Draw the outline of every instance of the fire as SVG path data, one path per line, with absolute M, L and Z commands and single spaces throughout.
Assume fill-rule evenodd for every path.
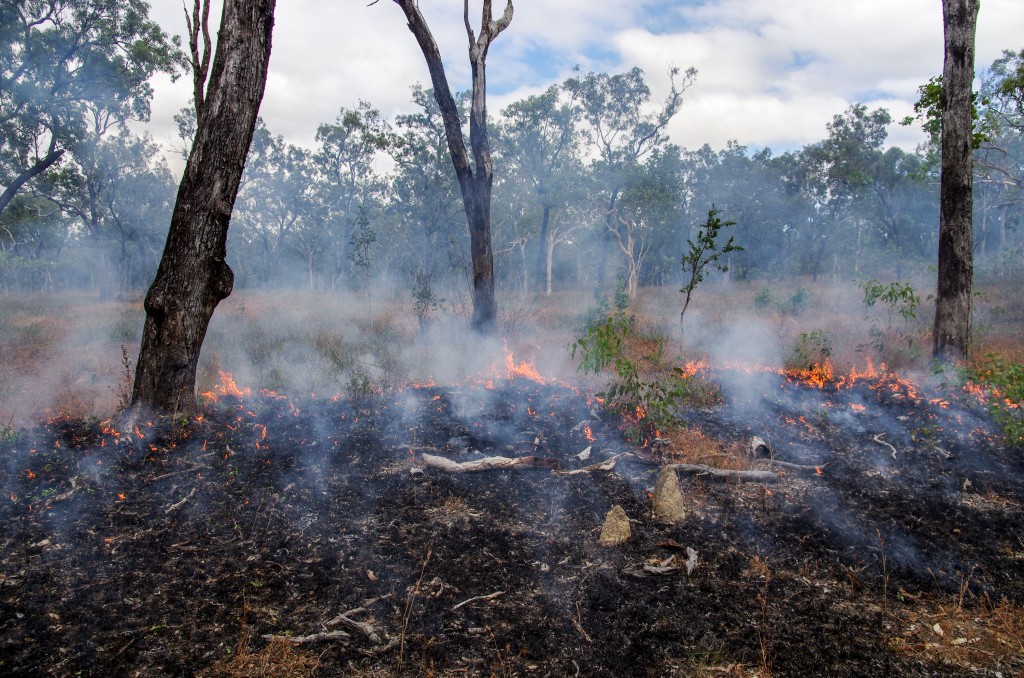
M 524 361 L 517 364 L 514 360 L 512 352 L 508 348 L 506 343 L 504 348 L 505 356 L 505 365 L 506 373 L 508 378 L 522 377 L 536 382 L 543 385 L 547 381 L 539 374 L 532 362 Z
M 218 371 L 219 378 L 219 382 L 212 390 L 204 391 L 200 395 L 215 402 L 222 396 L 232 396 L 240 398 L 250 395 L 251 391 L 250 387 L 239 388 L 235 381 L 234 377 L 230 373 L 223 371 Z
M 678 373 L 679 377 L 685 379 L 695 376 L 698 372 L 703 371 L 708 367 L 708 361 L 707 357 L 703 357 L 695 361 L 689 361 L 680 368 Z
M 590 427 L 591 426 L 584 426 L 583 432 L 585 437 L 588 442 L 594 442 L 596 439 Z

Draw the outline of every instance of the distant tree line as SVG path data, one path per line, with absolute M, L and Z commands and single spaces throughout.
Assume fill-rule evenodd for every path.
M 667 123 L 684 112 L 684 97 L 698 74 L 671 70 L 667 99 L 655 103 L 642 70 L 619 73 L 581 73 L 493 114 L 489 125 L 494 174 L 491 226 L 497 287 L 541 294 L 621 280 L 631 296 L 642 285 L 676 284 L 681 280 L 680 256 L 713 206 L 735 224 L 731 233 L 744 249 L 728 253 L 728 275 L 743 279 L 797 275 L 813 278 L 903 276 L 935 262 L 938 239 L 938 136 L 912 153 L 886 144 L 891 113 L 857 104 L 834 116 L 821 141 L 778 155 L 731 142 L 723 149 L 684 149 L 668 141 Z M 43 14 L 28 17 L 19 3 L 0 3 L 5 29 L 0 35 L 0 183 L 10 195 L 0 210 L 0 288 L 12 290 L 94 288 L 109 296 L 145 290 L 153 279 L 167 233 L 177 187 L 152 138 L 129 131 L 128 121 L 148 119 L 153 73 L 176 73 L 189 60 L 134 2 L 87 3 L 63 2 L 78 23 L 48 21 L 45 2 L 28 4 Z M 299 148 L 258 123 L 235 206 L 226 249 L 237 287 L 303 287 L 322 290 L 364 288 L 383 275 L 427 301 L 465 288 L 472 273 L 466 216 L 438 105 L 430 89 L 412 88 L 413 112 L 388 121 L 370 102 L 360 102 L 319 127 L 314 148 Z M 1021 270 L 1024 249 L 1024 52 L 1007 52 L 983 72 L 977 104 L 981 143 L 975 153 L 974 206 L 975 261 L 979 269 L 1002 273 Z M 85 6 L 100 7 L 121 33 L 117 43 L 101 49 L 74 41 L 91 30 Z M 195 109 L 190 107 L 177 117 L 185 155 L 196 129 Z M 470 94 L 454 96 L 468 129 Z M 87 87 L 82 64 L 93 70 Z

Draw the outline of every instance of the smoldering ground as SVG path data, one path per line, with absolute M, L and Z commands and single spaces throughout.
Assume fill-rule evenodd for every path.
M 899 611 L 919 611 L 966 586 L 971 600 L 1019 600 L 1020 461 L 996 441 L 983 411 L 964 402 L 933 403 L 924 391 L 878 376 L 846 386 L 818 387 L 774 371 L 757 372 L 752 387 L 743 368 L 709 364 L 705 377 L 723 383 L 724 404 L 680 412 L 688 425 L 721 442 L 718 455 L 762 435 L 778 460 L 822 467 L 822 474 L 784 470 L 773 484 L 738 484 L 680 475 L 689 516 L 674 526 L 653 521 L 649 494 L 658 466 L 642 461 L 647 451 L 625 443 L 614 419 L 594 416 L 593 389 L 580 389 L 565 351 L 566 331 L 539 331 L 478 343 L 442 315 L 424 333 L 415 320 L 381 304 L 372 312 L 319 294 L 305 307 L 283 292 L 277 298 L 235 295 L 217 312 L 201 373 L 203 416 L 183 427 L 159 421 L 115 437 L 103 431 L 103 421 L 56 416 L 4 443 L 3 494 L 3 662 L 19 671 L 61 673 L 96 667 L 107 673 L 216 672 L 238 652 L 261 653 L 269 636 L 316 634 L 347 609 L 376 630 L 379 645 L 360 635 L 317 647 L 323 675 L 421 674 L 432 671 L 621 675 L 639 668 L 669 676 L 731 665 L 768 666 L 779 676 L 823 671 L 863 675 L 930 675 L 931 665 L 890 649 L 907 631 Z M 568 471 L 616 458 L 615 469 L 571 475 L 529 470 L 453 475 L 419 467 L 423 452 L 466 461 L 489 455 L 550 457 Z M 782 345 L 770 321 L 753 328 L 734 318 L 737 338 L 720 333 L 709 338 L 763 364 L 782 365 L 785 357 L 758 349 Z M 606 513 L 617 503 L 626 510 L 634 536 L 620 548 L 604 549 L 596 541 Z M 700 555 L 692 575 L 675 566 L 687 546 Z M 508 369 L 509 352 L 514 367 L 533 361 L 544 384 Z M 637 328 L 658 326 L 641 303 Z M 222 392 L 222 372 L 232 376 L 239 393 Z M 576 326 L 579 308 L 564 313 L 564 326 Z M 643 573 L 668 563 L 664 574 Z

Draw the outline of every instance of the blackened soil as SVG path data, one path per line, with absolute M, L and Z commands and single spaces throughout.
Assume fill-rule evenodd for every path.
M 486 387 L 416 388 L 375 400 L 292 400 L 269 393 L 210 403 L 203 417 L 177 429 L 168 421 L 117 432 L 102 422 L 51 421 L 2 444 L 0 471 L 0 671 L 5 675 L 148 676 L 214 674 L 240 651 L 260 652 L 267 635 L 303 636 L 341 628 L 327 623 L 343 612 L 373 627 L 377 639 L 348 628 L 351 637 L 302 645 L 320 659 L 316 676 L 509 675 L 600 676 L 743 675 L 765 670 L 773 676 L 896 676 L 969 675 L 970 671 L 894 651 L 902 610 L 967 589 L 971 596 L 1024 603 L 1024 517 L 1021 454 L 999 446 L 979 412 L 880 387 L 820 390 L 780 381 L 747 401 L 686 415 L 692 425 L 731 443 L 757 434 L 770 441 L 776 459 L 823 467 L 823 474 L 787 469 L 773 485 L 679 476 L 691 513 L 678 525 L 659 524 L 652 519 L 650 495 L 658 470 L 644 450 L 628 448 L 617 428 L 596 418 L 586 398 L 571 389 L 517 379 Z M 424 451 L 467 462 L 486 455 L 550 457 L 568 471 L 616 458 L 615 469 L 571 475 L 531 468 L 458 474 L 420 468 Z M 597 540 L 606 514 L 617 503 L 631 519 L 632 538 L 620 547 L 602 547 Z M 1016 675 L 1024 660 L 1011 654 L 979 672 Z M 688 546 L 697 552 L 697 566 L 687 575 Z

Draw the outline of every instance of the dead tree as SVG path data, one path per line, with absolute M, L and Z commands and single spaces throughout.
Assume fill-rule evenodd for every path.
M 233 291 L 233 274 L 225 259 L 229 223 L 265 87 L 270 54 L 276 0 L 225 0 L 216 50 L 208 84 L 200 108 L 196 134 L 179 189 L 165 248 L 155 279 L 145 299 L 146 317 L 128 417 L 137 417 L 145 412 L 190 413 L 196 409 L 195 378 L 200 350 L 215 307 Z M 189 26 L 193 44 L 197 40 L 198 28 Z
M 962 361 L 967 358 L 970 340 L 973 260 L 972 205 L 973 153 L 972 82 L 974 77 L 975 39 L 979 0 L 942 0 L 945 50 L 941 107 L 941 144 L 940 223 L 936 308 L 933 342 L 933 358 L 942 361 Z
M 464 0 L 464 22 L 468 37 L 472 77 L 472 93 L 470 117 L 470 144 L 473 156 L 472 164 L 466 148 L 459 112 L 448 83 L 439 49 L 419 8 L 417 0 L 394 0 L 401 8 L 425 58 L 431 78 L 433 90 L 443 118 L 449 150 L 458 179 L 466 213 L 470 237 L 472 266 L 473 328 L 487 334 L 495 330 L 496 313 L 493 254 L 491 236 L 491 201 L 493 174 L 487 127 L 485 62 L 490 43 L 512 22 L 513 2 L 509 0 L 501 18 L 493 21 L 491 0 L 483 0 L 481 25 L 478 37 L 474 34 L 469 18 L 469 0 Z

